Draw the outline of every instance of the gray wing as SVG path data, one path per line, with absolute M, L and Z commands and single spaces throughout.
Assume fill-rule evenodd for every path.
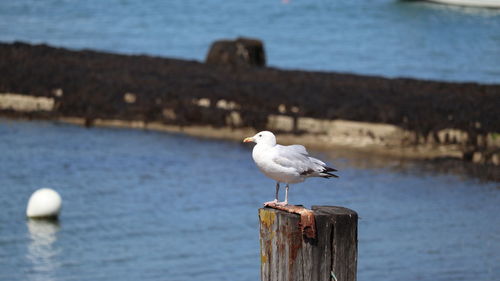
M 274 162 L 282 166 L 287 168 L 291 168 L 295 169 L 297 173 L 301 174 L 311 168 L 310 163 L 311 165 L 306 148 L 300 145 L 293 145 L 289 146 L 275 145 L 276 153 L 273 158 Z
M 284 149 L 293 151 L 304 155 L 307 156 L 309 155 L 306 149 L 303 145 L 290 145 L 288 146 L 276 145 L 280 147 L 279 149 Z
M 305 147 L 301 145 L 288 145 L 290 146 L 275 145 L 276 153 L 274 156 L 273 161 L 278 164 L 284 167 L 296 169 L 294 170 L 301 175 L 308 176 L 318 176 L 327 177 L 336 176 L 327 172 L 336 171 L 335 169 L 327 167 L 324 162 L 316 158 L 310 157 Z

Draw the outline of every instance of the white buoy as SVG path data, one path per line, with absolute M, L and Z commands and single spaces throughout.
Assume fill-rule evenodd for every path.
M 34 192 L 31 196 L 28 202 L 26 213 L 27 216 L 31 218 L 56 218 L 59 214 L 62 205 L 62 201 L 61 197 L 55 190 L 48 188 L 41 188 Z

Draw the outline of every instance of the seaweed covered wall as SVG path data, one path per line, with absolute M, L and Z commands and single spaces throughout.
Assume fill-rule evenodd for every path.
M 500 85 L 484 85 L 473 83 L 450 83 L 409 79 L 390 79 L 378 77 L 320 72 L 289 71 L 263 67 L 228 66 L 139 55 L 135 56 L 112 54 L 87 50 L 74 51 L 42 45 L 14 44 L 0 44 L 0 93 L 12 93 L 54 99 L 53 110 L 20 111 L 2 104 L 0 96 L 0 110 L 3 115 L 42 118 L 54 118 L 65 116 L 86 118 L 88 124 L 100 118 L 157 122 L 182 126 L 205 125 L 236 128 L 250 127 L 258 130 L 268 128 L 297 134 L 306 133 L 319 133 L 312 128 L 322 127 L 323 134 L 329 134 L 333 127 L 324 125 L 333 120 L 345 120 L 393 126 L 402 132 L 401 143 L 414 145 L 431 143 L 460 144 L 464 158 L 471 160 L 478 151 L 493 155 L 498 152 L 497 137 L 500 130 Z

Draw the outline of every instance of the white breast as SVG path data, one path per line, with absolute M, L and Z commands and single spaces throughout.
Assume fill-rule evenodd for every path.
M 296 183 L 304 181 L 305 177 L 301 175 L 296 169 L 289 167 L 284 167 L 280 165 L 273 161 L 276 152 L 271 146 L 261 145 L 257 144 L 253 149 L 252 154 L 253 159 L 260 170 L 268 177 L 276 181 L 284 183 Z

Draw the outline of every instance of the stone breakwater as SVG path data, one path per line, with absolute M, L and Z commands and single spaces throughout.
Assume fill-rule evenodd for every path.
M 473 83 L 450 83 L 409 79 L 390 79 L 379 77 L 332 73 L 282 70 L 263 67 L 228 66 L 140 55 L 134 56 L 113 54 L 86 50 L 76 51 L 40 45 L 14 44 L 0 44 L 0 115 L 9 117 L 50 119 L 91 125 L 123 126 L 184 132 L 193 135 L 237 139 L 262 129 L 268 129 L 279 133 L 282 142 L 299 141 L 315 147 L 345 147 L 418 158 L 452 157 L 485 164 L 500 165 L 500 85 L 484 85 Z

